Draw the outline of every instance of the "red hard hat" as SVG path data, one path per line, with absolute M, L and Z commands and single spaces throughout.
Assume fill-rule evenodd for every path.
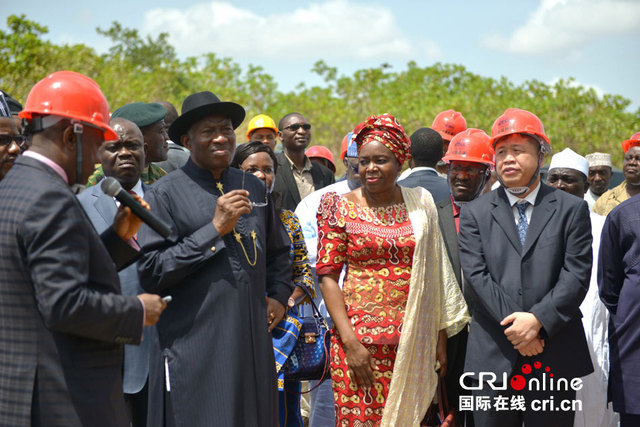
M 310 158 L 322 158 L 328 160 L 333 167 L 331 168 L 334 173 L 335 171 L 335 165 L 333 155 L 329 149 L 323 146 L 319 145 L 315 145 L 310 147 L 306 150 L 305 155 Z
M 347 152 L 349 140 L 350 140 L 352 134 L 350 133 L 349 133 L 344 136 L 344 137 L 341 144 L 341 151 L 340 156 L 341 160 L 344 160 L 344 158 Z
M 545 133 L 541 120 L 534 114 L 525 110 L 514 108 L 509 108 L 495 121 L 492 127 L 491 138 L 491 144 L 494 149 L 497 141 L 506 136 L 514 134 L 526 134 L 535 137 L 540 143 L 543 152 L 548 153 L 551 151 L 551 146 L 548 138 Z
M 479 129 L 469 128 L 453 137 L 443 160 L 448 163 L 452 161 L 464 161 L 481 163 L 491 167 L 494 166 L 494 151 L 489 143 L 490 137 L 483 131 Z
M 49 75 L 34 85 L 27 98 L 24 109 L 18 114 L 20 118 L 31 119 L 35 115 L 55 115 L 77 120 L 100 128 L 103 132 L 105 140 L 117 140 L 118 136 L 108 124 L 109 116 L 109 107 L 106 99 L 97 83 L 87 76 L 71 71 L 58 71 Z
M 443 140 L 449 141 L 457 134 L 467 129 L 467 124 L 465 119 L 462 114 L 451 109 L 442 112 L 437 115 L 432 123 L 431 128 L 439 132 Z
M 640 146 L 640 132 L 638 132 L 631 136 L 631 138 L 622 142 L 622 147 L 624 152 L 627 153 L 630 148 L 636 146 Z

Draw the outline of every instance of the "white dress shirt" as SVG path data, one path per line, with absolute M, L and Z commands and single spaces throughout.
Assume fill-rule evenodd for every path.
M 532 213 L 536 198 L 540 188 L 540 181 L 535 189 L 525 197 L 523 198 L 518 197 L 512 194 L 505 189 L 510 205 L 511 205 L 515 223 L 518 224 L 519 218 L 519 214 L 518 210 L 515 205 L 518 203 L 522 203 L 527 200 L 530 204 L 525 211 L 525 214 L 527 218 L 527 223 L 530 224 Z

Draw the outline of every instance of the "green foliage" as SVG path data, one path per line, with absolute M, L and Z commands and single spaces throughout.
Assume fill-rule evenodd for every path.
M 25 15 L 16 16 L 12 15 L 7 18 L 8 31 L 0 31 L 0 86 L 5 91 L 20 100 L 25 100 L 31 87 L 38 81 L 51 72 L 64 69 L 78 71 L 95 78 L 100 60 L 92 49 L 82 44 L 70 46 L 66 45 L 54 45 L 41 37 L 49 32 L 47 27 L 26 19 Z
M 248 117 L 260 113 L 270 114 L 276 121 L 290 111 L 302 112 L 313 125 L 313 143 L 328 146 L 337 156 L 343 136 L 369 115 L 388 112 L 396 116 L 409 134 L 421 127 L 429 126 L 437 113 L 447 109 L 461 110 L 469 125 L 490 132 L 493 121 L 509 107 L 523 108 L 536 113 L 542 120 L 556 152 L 568 146 L 582 154 L 597 151 L 611 152 L 618 167 L 623 162 L 620 142 L 637 131 L 640 109 L 634 113 L 627 112 L 630 101 L 621 96 L 606 94 L 599 98 L 594 90 L 577 85 L 573 79 L 561 80 L 551 85 L 535 80 L 516 85 L 505 77 L 495 79 L 474 74 L 461 65 L 436 63 L 422 68 L 410 61 L 404 70 L 395 71 L 387 64 L 359 70 L 350 75 L 341 75 L 338 69 L 322 61 L 315 62 L 312 71 L 324 79 L 324 85 L 308 87 L 302 82 L 291 92 L 280 92 L 274 79 L 258 66 L 250 65 L 245 69 L 230 58 L 218 57 L 214 52 L 180 60 L 164 32 L 155 38 L 140 36 L 137 30 L 125 28 L 116 21 L 107 29 L 98 28 L 97 32 L 113 42 L 108 52 L 100 55 L 84 44 L 56 45 L 42 38 L 49 32 L 46 27 L 21 16 L 12 15 L 7 18 L 8 31 L 0 31 L 0 87 L 24 102 L 31 87 L 44 76 L 57 70 L 70 69 L 90 76 L 99 83 L 113 109 L 130 102 L 164 100 L 174 103 L 179 111 L 183 98 L 194 92 L 210 90 L 224 100 L 232 100 L 246 107 Z M 237 131 L 238 141 L 244 141 L 246 122 Z

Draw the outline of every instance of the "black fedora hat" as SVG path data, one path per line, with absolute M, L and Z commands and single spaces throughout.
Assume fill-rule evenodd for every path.
M 181 136 L 196 122 L 209 115 L 218 114 L 230 117 L 234 130 L 241 124 L 245 117 L 245 109 L 240 105 L 233 102 L 223 102 L 214 94 L 208 91 L 203 91 L 188 96 L 184 101 L 182 105 L 182 113 L 174 122 L 169 129 L 168 133 L 171 140 L 175 143 L 181 145 Z

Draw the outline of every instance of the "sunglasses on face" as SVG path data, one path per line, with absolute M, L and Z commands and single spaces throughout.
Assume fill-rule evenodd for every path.
M 307 123 L 302 124 L 296 123 L 285 127 L 284 129 L 286 129 L 295 132 L 300 128 L 305 129 L 303 130 L 307 131 L 311 129 L 311 124 Z
M 3 146 L 8 146 L 13 142 L 14 142 L 22 149 L 26 148 L 26 137 L 22 135 L 17 135 L 13 136 L 9 135 L 0 135 L 0 146 L 5 147 Z

